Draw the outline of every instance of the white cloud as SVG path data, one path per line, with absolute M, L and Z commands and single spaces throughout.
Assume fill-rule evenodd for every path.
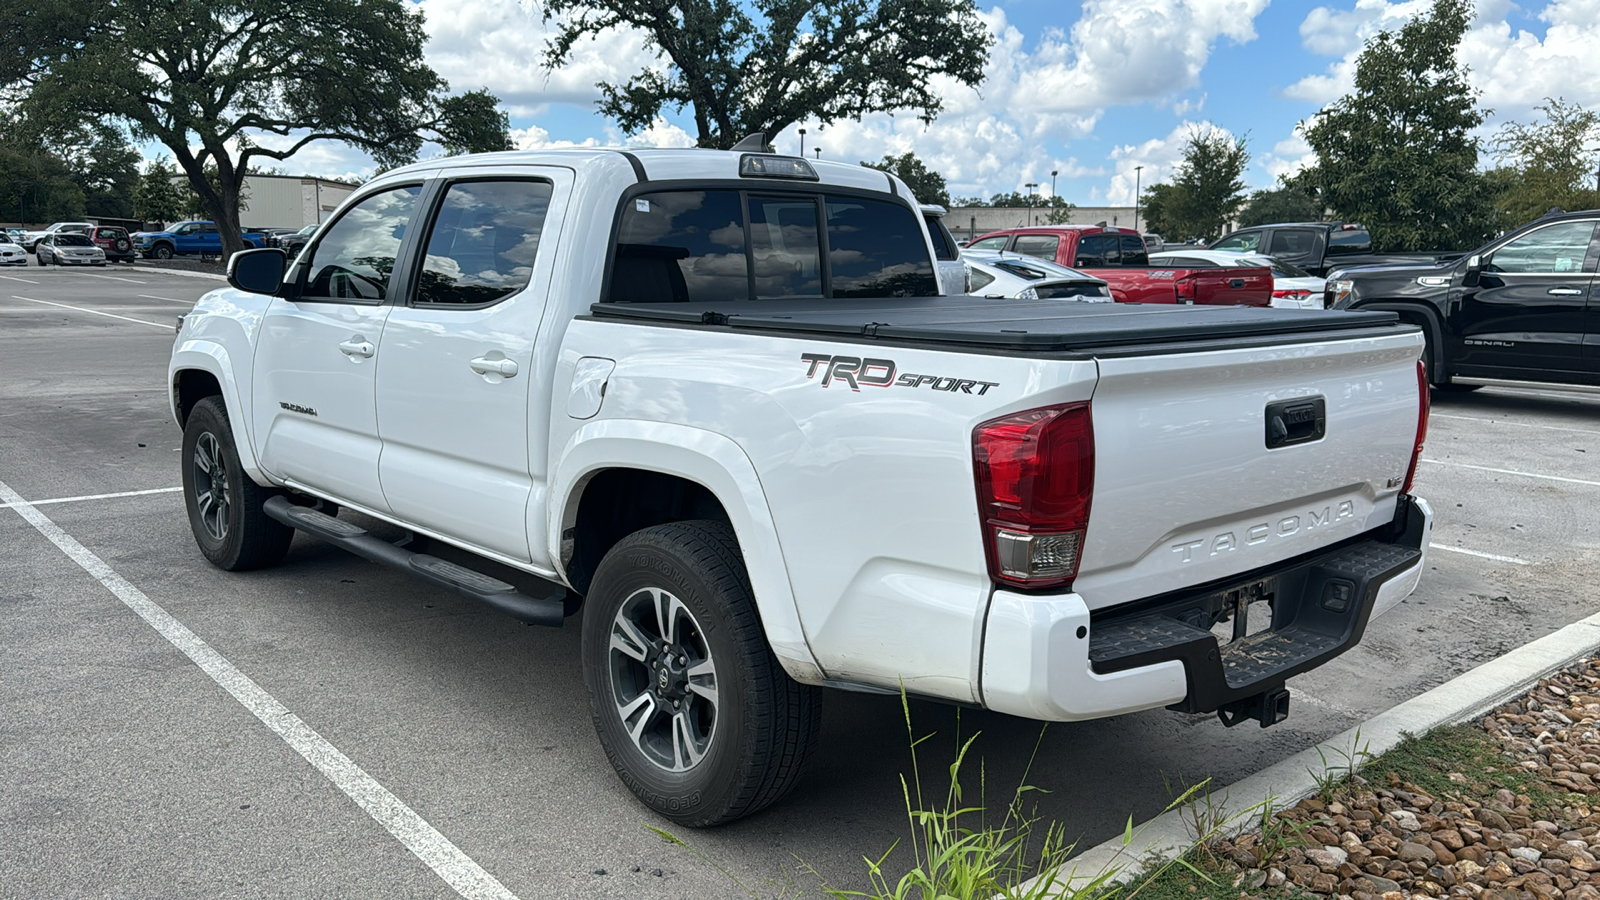
M 1142 190 L 1153 184 L 1170 180 L 1177 166 L 1182 160 L 1184 149 L 1193 134 L 1216 133 L 1232 139 L 1233 133 L 1208 121 L 1193 122 L 1184 121 L 1164 137 L 1152 139 L 1136 144 L 1118 146 L 1110 153 L 1115 169 L 1106 192 L 1092 195 L 1091 199 L 1115 206 L 1134 206 L 1136 188 Z
M 1298 128 L 1293 135 L 1276 143 L 1270 152 L 1261 155 L 1256 162 L 1270 175 L 1274 182 L 1281 176 L 1294 174 L 1306 167 L 1315 163 L 1316 156 Z
M 1537 16 L 1546 25 L 1542 36 L 1525 29 L 1513 30 L 1506 17 L 1513 8 L 1512 0 L 1479 0 L 1473 22 L 1458 51 L 1458 60 L 1469 68 L 1468 83 L 1481 91 L 1480 105 L 1495 111 L 1497 119 L 1531 119 L 1536 105 L 1548 97 L 1561 97 L 1588 106 L 1600 105 L 1600 55 L 1594 51 L 1600 44 L 1600 0 L 1552 0 Z M 1304 47 L 1317 54 L 1338 57 L 1323 73 L 1303 78 L 1284 91 L 1291 97 L 1325 105 L 1353 89 L 1355 60 L 1366 40 L 1383 30 L 1394 30 L 1431 6 L 1430 0 L 1360 0 L 1348 12 L 1322 7 L 1311 10 L 1299 29 Z

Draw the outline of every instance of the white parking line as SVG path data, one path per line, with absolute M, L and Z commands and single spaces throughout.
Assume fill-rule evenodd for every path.
M 464 898 L 491 900 L 517 900 L 516 896 L 408 806 L 180 622 L 0 480 L 0 499 L 171 643 L 394 836 Z
M 93 277 L 111 280 L 115 280 L 142 285 L 148 282 L 116 276 L 112 276 L 86 272 L 78 273 L 89 277 Z
M 77 307 L 52 301 L 35 299 L 12 294 L 13 299 L 43 304 L 135 323 L 148 325 L 166 330 L 172 330 L 174 326 L 170 324 L 162 324 L 145 320 L 132 318 L 94 310 Z
M 1579 484 L 1600 487 L 1600 481 L 1594 481 L 1533 473 L 1453 462 L 1429 459 L 1423 459 L 1419 461 L 1432 464 L 1460 468 L 1545 480 Z
M 0 275 L 1 278 L 33 284 L 39 284 L 40 282 L 30 279 L 7 275 Z
M 1528 561 L 1513 557 L 1494 554 L 1457 547 L 1430 542 L 1429 547 L 1433 549 L 1459 553 L 1490 560 L 1510 563 L 1520 565 L 1530 565 Z
M 162 488 L 78 496 L 28 501 L 26 505 L 37 506 L 105 499 L 110 499 L 181 492 L 182 486 Z M 0 509 L 11 508 L 18 504 L 10 503 L 0 503 Z
M 185 300 L 174 298 L 153 295 L 137 294 L 140 298 L 161 300 L 169 302 L 189 304 L 191 305 L 198 301 L 190 300 Z
M 1503 425 L 1595 435 L 1600 435 L 1600 430 L 1584 429 L 1519 422 L 1479 417 L 1432 413 L 1431 418 L 1438 418 L 1480 422 L 1499 425 Z

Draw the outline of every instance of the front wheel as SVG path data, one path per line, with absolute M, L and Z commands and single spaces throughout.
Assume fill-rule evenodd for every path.
M 265 515 L 263 504 L 275 493 L 252 482 L 241 466 L 226 410 L 220 398 L 214 396 L 198 401 L 186 421 L 181 455 L 183 488 L 189 520 L 197 545 L 211 563 L 225 570 L 235 571 L 272 566 L 284 558 L 293 536 L 293 529 Z
M 163 244 L 154 246 L 150 255 L 159 260 L 170 260 L 173 256 L 173 250 L 170 246 Z
M 772 653 L 756 612 L 753 594 L 732 529 L 719 521 L 690 521 L 645 528 L 621 540 L 599 563 L 585 603 L 582 639 L 583 665 L 595 727 L 606 754 L 622 780 L 644 804 L 669 819 L 693 827 L 718 825 L 755 813 L 782 798 L 796 785 L 812 752 L 820 726 L 820 691 L 791 680 Z

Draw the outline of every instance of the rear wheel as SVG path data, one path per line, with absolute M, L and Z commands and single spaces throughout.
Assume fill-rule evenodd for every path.
M 618 775 L 641 802 L 673 821 L 695 827 L 721 824 L 755 813 L 783 797 L 798 781 L 815 744 L 820 722 L 820 692 L 790 680 L 772 653 L 756 613 L 753 596 L 732 529 L 720 522 L 690 521 L 647 528 L 622 539 L 599 563 L 585 603 L 582 641 L 584 670 L 596 732 Z
M 200 400 L 191 411 L 185 427 L 181 458 L 184 494 L 192 532 L 203 555 L 222 570 L 237 571 L 274 565 L 285 556 L 293 536 L 293 529 L 265 515 L 263 503 L 277 492 L 257 485 L 242 469 L 223 402 L 215 396 Z

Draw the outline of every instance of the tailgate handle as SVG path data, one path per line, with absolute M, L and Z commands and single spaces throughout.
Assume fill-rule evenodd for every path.
M 1325 400 L 1322 396 L 1281 401 L 1268 404 L 1265 411 L 1265 447 L 1270 449 L 1321 440 L 1326 435 L 1326 419 Z
M 1243 289 L 1245 286 L 1245 279 L 1240 278 L 1230 279 L 1229 286 L 1233 289 Z

